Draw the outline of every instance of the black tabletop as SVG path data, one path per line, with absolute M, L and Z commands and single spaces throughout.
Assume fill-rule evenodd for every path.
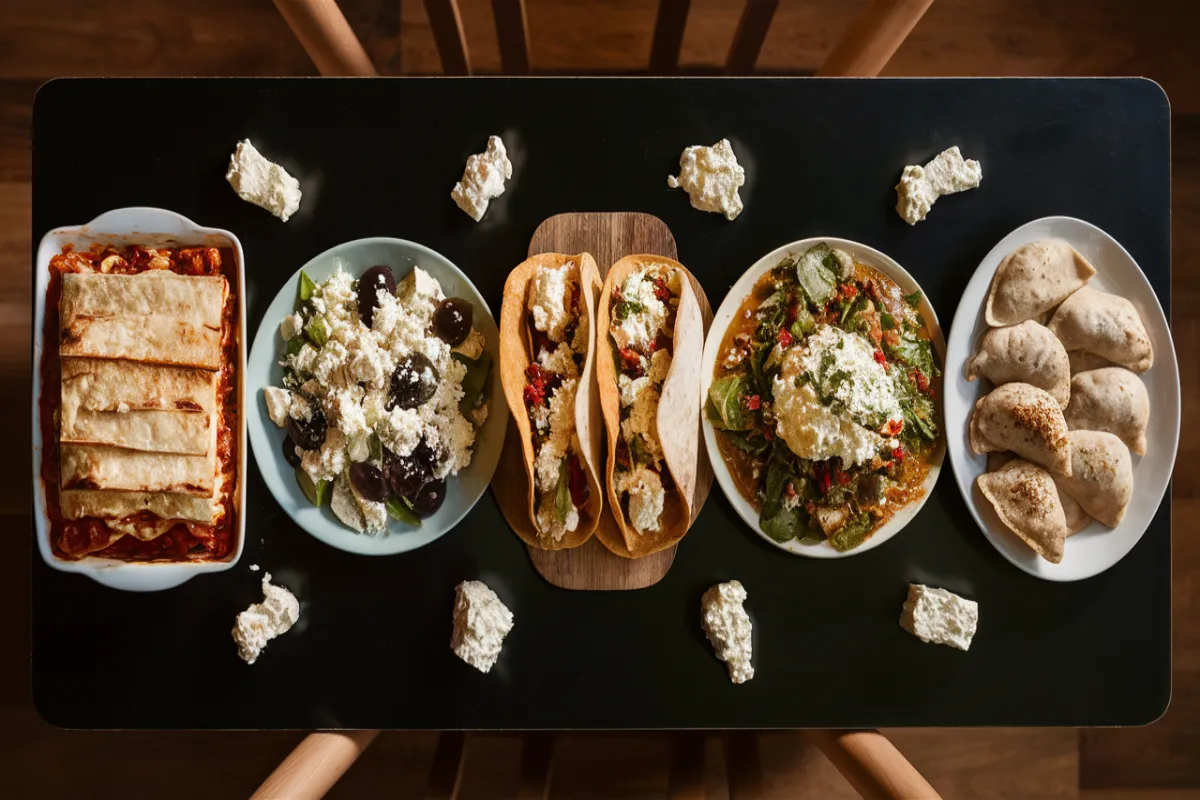
M 238 567 L 156 594 L 123 593 L 46 567 L 33 548 L 32 686 L 37 707 L 49 722 L 69 727 L 256 728 L 595 728 L 1138 724 L 1158 718 L 1170 698 L 1170 498 L 1132 553 L 1103 575 L 1068 585 L 1037 580 L 1004 561 L 972 522 L 947 465 L 933 496 L 907 530 L 878 549 L 839 562 L 798 558 L 771 547 L 741 523 L 716 486 L 666 578 L 652 588 L 622 593 L 560 591 L 539 578 L 489 493 L 455 531 L 419 551 L 383 559 L 350 555 L 321 544 L 293 524 L 273 501 L 251 457 L 247 471 L 246 550 Z M 542 219 L 566 211 L 644 211 L 664 219 L 676 236 L 680 259 L 699 277 L 715 307 L 747 266 L 780 244 L 811 236 L 845 236 L 897 258 L 923 285 L 945 327 L 976 264 L 999 239 L 1023 222 L 1050 214 L 1080 217 L 1108 230 L 1143 266 L 1165 308 L 1170 298 L 1170 157 L 1168 100 L 1157 85 L 1142 80 L 257 79 L 253 80 L 62 80 L 41 88 L 34 111 L 33 238 L 124 205 L 159 206 L 238 235 L 246 251 L 248 342 L 282 281 L 308 259 L 336 243 L 376 234 L 411 239 L 438 250 L 465 270 L 498 313 L 503 281 Z M 744 213 L 734 222 L 690 209 L 685 194 L 665 187 L 684 147 L 729 138 L 747 173 Z M 515 627 L 492 674 L 480 674 L 449 651 L 453 586 L 471 577 L 487 581 L 515 613 Z M 737 578 L 747 587 L 754 626 L 754 680 L 733 686 L 699 630 L 700 593 L 715 582 Z M 911 229 L 893 210 L 899 171 L 955 144 L 984 166 L 981 188 L 937 203 L 928 220 Z M 922 643 L 897 625 L 910 581 L 946 587 L 980 602 L 980 628 L 969 653 Z M 238 199 L 223 178 L 234 142 L 246 137 L 302 179 L 303 209 L 286 225 Z M 261 596 L 257 563 L 299 595 L 303 619 L 252 667 L 239 661 L 229 634 L 236 614 Z M 478 225 L 448 198 L 468 155 L 482 150 L 489 134 L 501 134 L 513 157 L 514 180 Z

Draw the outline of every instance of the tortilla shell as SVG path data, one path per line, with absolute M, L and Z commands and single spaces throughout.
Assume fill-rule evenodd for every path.
M 623 549 L 602 534 L 599 538 L 615 555 L 639 558 L 667 548 L 681 540 L 691 525 L 691 501 L 694 492 L 700 428 L 699 423 L 700 364 L 703 346 L 703 320 L 686 268 L 672 259 L 655 255 L 629 255 L 610 267 L 599 301 L 597 329 L 597 382 L 608 438 L 606 481 L 610 508 L 624 538 Z M 610 333 L 612 291 L 633 271 L 653 264 L 665 265 L 680 271 L 683 278 L 673 334 L 672 364 L 663 384 L 657 420 L 668 480 L 663 481 L 667 491 L 658 531 L 639 533 L 628 523 L 615 486 L 616 449 L 620 436 L 620 403 L 614 349 Z
M 221 367 L 222 313 L 228 285 L 224 276 L 182 276 L 167 270 L 156 270 L 133 275 L 64 273 L 60 311 L 60 355 L 132 360 L 163 364 L 174 364 L 215 370 Z
M 501 309 L 499 375 L 514 423 L 520 439 L 527 480 L 527 505 L 531 525 L 528 530 L 513 529 L 528 545 L 547 550 L 558 550 L 579 547 L 595 533 L 603 508 L 603 492 L 600 484 L 598 466 L 602 454 L 601 443 L 602 427 L 596 383 L 593 377 L 595 366 L 596 295 L 602 284 L 594 259 L 587 252 L 576 255 L 546 253 L 532 257 L 514 268 L 505 282 Z M 567 531 L 560 540 L 537 535 L 535 476 L 535 458 L 532 429 L 523 395 L 526 382 L 525 371 L 533 359 L 526 306 L 529 284 L 540 268 L 557 268 L 570 261 L 578 262 L 583 311 L 590 333 L 590 345 L 581 369 L 575 403 L 575 422 L 589 488 L 588 501 L 580 511 L 580 522 L 575 531 Z
M 220 504 L 213 498 L 174 493 L 151 493 L 93 490 L 65 490 L 60 493 L 61 508 L 64 519 L 78 519 L 86 517 L 96 517 L 108 519 L 121 519 L 143 511 L 148 511 L 166 520 L 181 520 L 205 524 L 214 524 Z
M 94 411 L 117 411 L 122 403 L 132 410 L 190 411 L 211 413 L 215 410 L 216 372 L 119 360 L 64 358 L 62 362 L 62 407 L 64 419 L 79 409 Z
M 144 493 L 157 492 L 179 493 L 212 498 L 215 482 L 215 446 L 205 456 L 152 453 L 103 446 L 63 444 L 61 448 L 61 484 L 64 490 L 75 489 L 107 490 Z

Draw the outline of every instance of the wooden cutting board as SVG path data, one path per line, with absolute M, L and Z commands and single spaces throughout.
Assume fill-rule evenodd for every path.
M 637 253 L 657 254 L 678 260 L 675 239 L 666 224 L 656 217 L 644 213 L 619 212 L 615 213 L 570 213 L 557 215 L 544 221 L 533 234 L 528 251 L 530 256 L 546 252 L 574 254 L 585 251 L 592 254 L 603 278 L 611 265 L 624 256 Z M 547 581 L 562 588 L 580 590 L 632 590 L 654 585 L 667 573 L 673 561 L 677 545 L 639 559 L 627 559 L 612 554 L 594 536 L 582 546 L 568 550 L 550 551 L 527 547 L 533 566 Z M 527 508 L 527 478 L 515 426 L 510 425 L 499 465 L 491 486 L 509 526 L 525 531 L 533 531 Z M 713 474 L 702 442 L 699 448 L 696 486 L 692 504 L 692 523 L 699 513 L 711 489 Z M 701 286 L 693 278 L 692 285 L 701 308 L 706 334 L 712 319 L 712 310 Z M 610 527 L 616 539 L 622 537 L 606 502 L 600 525 Z

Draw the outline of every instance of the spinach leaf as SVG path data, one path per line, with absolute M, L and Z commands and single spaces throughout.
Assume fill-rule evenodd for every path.
M 750 355 L 748 359 L 752 382 L 751 393 L 756 393 L 762 396 L 770 396 L 769 387 L 765 366 L 767 360 L 775 347 L 769 341 L 758 346 Z
M 904 333 L 893 344 L 888 347 L 889 355 L 922 372 L 927 378 L 931 378 L 935 373 L 935 366 L 932 349 L 932 345 L 929 340 L 921 339 L 910 333 Z
M 919 307 L 922 297 L 921 293 L 919 290 L 902 297 L 908 305 L 914 309 Z
M 305 334 L 314 345 L 321 347 L 328 342 L 328 332 L 322 318 L 318 317 L 313 317 L 305 327 Z
M 286 355 L 291 356 L 298 354 L 303 347 L 306 341 L 306 337 L 301 335 L 295 335 L 290 339 L 288 341 L 286 347 Z
M 295 308 L 298 312 L 303 304 L 311 300 L 316 286 L 313 280 L 301 269 L 298 284 L 298 296 Z
M 770 448 L 770 442 L 760 435 L 751 431 L 726 431 L 725 434 L 728 440 L 739 449 L 753 456 L 764 456 Z
M 368 441 L 370 457 L 374 462 L 381 462 L 383 457 L 383 449 L 381 441 L 376 433 L 372 433 Z
M 741 374 L 716 379 L 709 388 L 709 401 L 714 409 L 709 419 L 717 429 L 739 431 L 750 430 L 753 426 L 753 414 L 747 410 L 742 401 L 742 397 L 750 393 L 747 378 Z
M 460 402 L 460 413 L 466 414 L 480 405 L 483 399 L 484 392 L 491 374 L 493 363 L 491 353 L 485 349 L 481 353 L 478 359 L 471 359 L 460 353 L 453 353 L 451 357 L 465 365 L 466 372 L 462 381 L 463 396 Z
M 797 338 L 802 338 L 806 335 L 812 333 L 816 327 L 816 322 L 806 305 L 802 303 L 797 306 L 797 315 L 796 319 L 792 324 L 790 332 Z
M 759 522 L 763 532 L 776 541 L 785 542 L 794 538 L 802 532 L 804 527 L 801 521 L 798 508 L 789 509 L 784 506 L 787 484 L 793 479 L 789 469 L 777 459 L 773 458 L 768 465 L 766 480 L 764 486 L 764 500 Z
M 810 301 L 816 306 L 821 306 L 832 296 L 836 281 L 835 273 L 826 264 L 826 260 L 832 256 L 830 248 L 823 243 L 806 251 L 798 261 L 796 269 L 798 281 Z
M 830 543 L 838 552 L 844 552 L 855 548 L 865 540 L 872 527 L 873 521 L 870 513 L 862 512 L 851 519 L 828 538 Z
M 560 465 L 554 504 L 554 511 L 555 517 L 560 523 L 565 522 L 573 506 L 569 486 L 569 472 L 564 458 Z
M 785 305 L 790 294 L 786 288 L 782 288 L 775 291 L 760 303 L 756 310 L 761 311 L 777 306 Z
M 418 527 L 422 527 L 422 522 L 413 509 L 410 503 L 406 499 L 393 495 L 389 495 L 385 503 L 386 510 L 390 516 L 404 523 Z

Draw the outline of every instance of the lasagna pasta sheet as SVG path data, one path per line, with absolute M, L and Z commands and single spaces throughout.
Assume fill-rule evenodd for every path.
M 78 519 L 86 517 L 97 517 L 112 520 L 118 520 L 146 510 L 166 520 L 180 520 L 205 524 L 214 524 L 220 506 L 214 498 L 175 493 L 151 493 L 92 490 L 64 490 L 60 496 L 63 517 L 67 519 Z
M 61 448 L 61 477 L 63 489 L 94 489 L 130 492 L 161 492 L 189 494 L 211 498 L 214 494 L 215 474 L 215 446 L 204 456 L 151 453 L 100 446 L 63 444 Z
M 181 276 L 165 269 L 132 275 L 119 275 L 68 273 L 64 275 L 60 308 L 60 355 L 130 360 L 195 367 L 211 370 L 220 369 L 223 303 L 228 283 L 223 276 Z
M 63 423 L 61 441 L 65 443 L 96 444 L 160 453 L 171 453 L 202 456 L 206 454 L 211 437 L 212 414 L 154 410 L 119 412 L 100 412 L 81 410 L 74 417 L 70 429 Z

